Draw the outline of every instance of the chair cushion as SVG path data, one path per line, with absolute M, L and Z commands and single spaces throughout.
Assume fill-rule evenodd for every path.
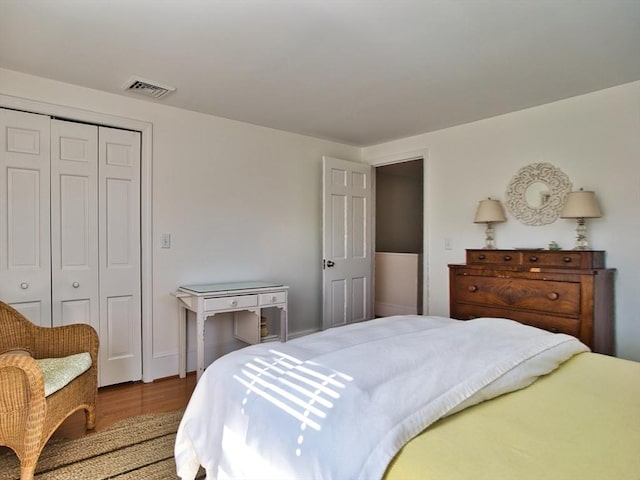
M 43 373 L 45 388 L 45 396 L 48 396 L 62 388 L 91 367 L 92 361 L 89 353 L 85 352 L 65 357 L 55 358 L 45 358 L 36 360 Z

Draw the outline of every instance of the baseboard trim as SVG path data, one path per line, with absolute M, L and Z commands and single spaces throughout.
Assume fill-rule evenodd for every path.
M 389 303 L 379 302 L 375 302 L 374 310 L 376 316 L 383 317 L 391 316 L 396 315 L 410 315 L 418 313 L 417 306 L 412 306 L 400 305 Z

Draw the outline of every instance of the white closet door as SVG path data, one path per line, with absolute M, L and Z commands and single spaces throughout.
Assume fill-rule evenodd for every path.
M 0 108 L 0 299 L 12 305 L 34 323 L 43 326 L 51 326 L 50 224 L 49 219 L 50 197 L 49 183 L 50 169 L 50 117 Z
M 99 237 L 100 327 L 99 335 L 101 343 L 100 358 L 100 385 L 106 385 L 141 379 L 141 295 L 140 250 L 140 133 L 99 127 Z
M 51 123 L 51 226 L 52 268 L 52 322 L 54 326 L 85 322 L 99 331 L 98 260 L 98 156 L 97 152 L 98 126 L 54 120 Z

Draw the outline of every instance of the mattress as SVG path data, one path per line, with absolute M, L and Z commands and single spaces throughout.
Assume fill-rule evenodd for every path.
M 467 480 L 538 480 L 544 478 L 557 480 L 592 479 L 640 480 L 640 363 L 592 353 L 581 353 L 567 361 L 551 374 L 541 378 L 526 389 L 507 394 L 467 409 L 437 422 L 406 444 L 387 469 L 385 480 Z

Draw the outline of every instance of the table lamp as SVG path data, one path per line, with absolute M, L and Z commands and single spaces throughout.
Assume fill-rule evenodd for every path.
M 594 191 L 584 191 L 582 188 L 578 191 L 571 192 L 567 194 L 563 208 L 560 215 L 561 218 L 577 219 L 576 242 L 574 250 L 590 250 L 585 219 L 588 218 L 598 218 L 602 216 Z
M 486 224 L 485 237 L 485 244 L 484 249 L 495 249 L 494 235 L 493 228 L 493 223 L 500 223 L 506 220 L 502 206 L 499 200 L 489 198 L 479 202 L 474 219 L 474 223 L 482 223 Z

